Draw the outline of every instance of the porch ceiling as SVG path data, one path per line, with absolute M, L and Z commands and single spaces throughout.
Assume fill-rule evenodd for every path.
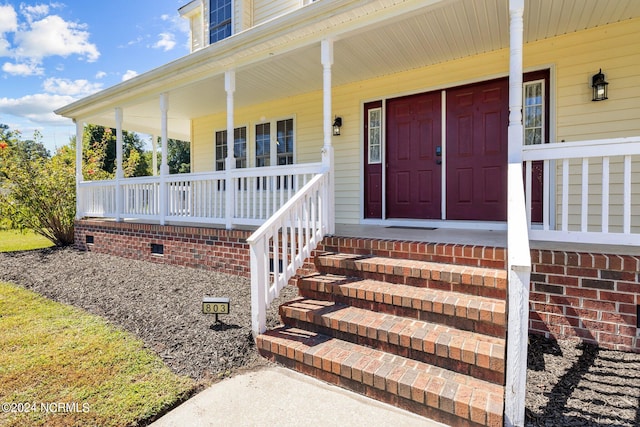
M 315 3 L 179 60 L 57 111 L 68 117 L 80 117 L 86 122 L 115 126 L 113 108 L 120 105 L 124 111 L 124 129 L 157 134 L 160 126 L 159 96 L 161 92 L 169 92 L 169 137 L 189 140 L 190 119 L 225 112 L 224 70 L 236 67 L 236 89 L 234 100 L 236 108 L 322 89 L 322 67 L 320 63 L 320 40 L 327 37 L 335 38 L 332 79 L 335 86 L 431 65 L 509 47 L 509 25 L 508 0 L 409 0 L 401 1 L 377 0 L 368 2 L 327 0 Z M 526 43 L 640 16 L 640 0 L 525 0 L 524 39 Z M 256 39 L 253 34 L 273 28 L 265 42 L 248 44 L 248 40 Z M 294 27 L 288 31 L 280 29 Z

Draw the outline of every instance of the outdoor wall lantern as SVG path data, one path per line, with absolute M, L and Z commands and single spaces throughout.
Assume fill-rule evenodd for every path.
M 592 78 L 592 82 L 593 96 L 592 101 L 600 101 L 608 99 L 608 82 L 605 81 L 605 76 L 600 68 L 599 73 L 595 74 Z
M 336 116 L 333 123 L 333 134 L 334 136 L 338 136 L 341 134 L 342 118 L 338 116 Z

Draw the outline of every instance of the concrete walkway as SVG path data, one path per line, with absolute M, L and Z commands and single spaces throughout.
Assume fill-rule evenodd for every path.
M 281 367 L 271 367 L 252 372 L 238 375 L 215 384 L 178 407 L 151 425 L 155 427 L 256 426 L 300 427 L 360 426 L 367 427 L 383 425 L 397 427 L 406 426 L 443 427 L 443 425 L 423 418 L 411 413 Z

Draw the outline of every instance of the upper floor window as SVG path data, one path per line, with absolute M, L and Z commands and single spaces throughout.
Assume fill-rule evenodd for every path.
M 210 44 L 211 44 L 231 36 L 232 24 L 232 0 L 210 0 L 210 9 L 209 30 Z

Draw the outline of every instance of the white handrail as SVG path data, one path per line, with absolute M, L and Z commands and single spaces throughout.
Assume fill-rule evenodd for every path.
M 627 138 L 618 138 L 554 143 L 524 146 L 522 154 L 524 161 L 547 160 L 566 159 L 577 158 L 611 156 L 634 155 L 640 154 L 640 137 L 629 137 Z
M 329 173 L 325 171 L 316 175 L 246 240 L 250 246 L 250 259 L 252 299 L 252 330 L 255 336 L 266 331 L 266 312 L 269 305 L 278 295 L 280 291 L 296 273 L 332 226 L 328 223 L 333 220 L 327 213 Z

